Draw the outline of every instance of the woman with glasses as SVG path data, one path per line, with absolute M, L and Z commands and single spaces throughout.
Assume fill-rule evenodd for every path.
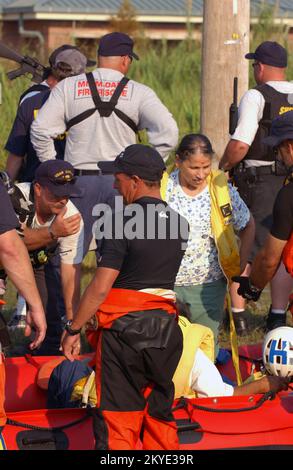
M 211 143 L 206 136 L 199 134 L 189 134 L 182 139 L 176 154 L 176 168 L 170 175 L 163 191 L 168 205 L 187 219 L 190 225 L 190 234 L 187 248 L 176 279 L 175 289 L 178 297 L 181 301 L 188 304 L 190 309 L 192 322 L 202 324 L 211 328 L 216 339 L 223 310 L 227 287 L 227 283 L 236 272 L 242 272 L 246 264 L 254 237 L 254 222 L 247 207 L 240 197 L 236 189 L 229 184 L 223 172 L 212 170 L 213 151 Z M 240 251 L 238 247 L 235 232 L 240 236 Z

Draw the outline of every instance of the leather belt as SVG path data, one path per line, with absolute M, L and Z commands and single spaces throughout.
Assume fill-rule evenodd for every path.
M 246 167 L 243 165 L 236 167 L 235 170 L 234 174 L 245 174 L 249 176 L 273 175 L 280 176 L 286 176 L 288 171 L 284 168 L 277 166 L 274 164 L 270 165 L 262 166 L 256 166 Z
M 101 175 L 101 171 L 99 170 L 83 170 L 75 169 L 74 171 L 74 175 L 77 176 L 94 176 Z

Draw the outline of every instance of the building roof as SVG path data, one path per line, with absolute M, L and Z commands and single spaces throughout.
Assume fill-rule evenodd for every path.
M 10 5 L 13 2 L 10 0 L 0 0 L 0 13 L 2 13 L 3 9 L 3 7 Z
M 111 15 L 116 14 L 123 0 L 0 0 L 0 10 L 2 8 L 4 13 L 75 13 L 104 14 L 109 14 Z M 154 15 L 159 16 L 163 15 L 172 16 L 187 16 L 187 0 L 131 0 L 131 3 L 135 9 L 138 15 Z M 252 16 L 256 16 L 262 4 L 266 4 L 274 6 L 278 4 L 278 16 L 293 18 L 293 4 L 292 0 L 251 0 L 251 10 Z M 190 0 L 192 7 L 191 15 L 199 17 L 203 15 L 203 0 Z

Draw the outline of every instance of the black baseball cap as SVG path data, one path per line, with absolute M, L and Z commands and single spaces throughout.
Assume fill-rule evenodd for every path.
M 285 113 L 279 117 L 273 120 L 271 125 L 270 136 L 263 139 L 263 143 L 271 147 L 277 147 L 283 142 L 287 140 L 293 140 L 293 111 L 288 111 L 290 112 Z
M 123 173 L 129 175 L 135 175 L 148 181 L 160 181 L 165 170 L 165 164 L 160 154 L 154 148 L 140 144 L 134 144 L 125 148 L 125 150 L 118 155 L 114 161 L 110 162 L 102 161 L 98 162 L 98 166 L 101 170 L 103 174 L 108 174 Z
M 74 169 L 72 165 L 68 162 L 61 160 L 49 160 L 40 164 L 35 173 L 34 183 L 36 182 L 43 186 L 47 187 L 51 193 L 58 197 L 74 196 L 78 197 L 82 195 L 82 191 L 76 188 L 76 178 L 74 175 Z
M 287 53 L 286 49 L 276 42 L 269 41 L 265 41 L 258 46 L 254 53 L 249 53 L 245 55 L 245 58 L 250 60 L 253 59 L 261 63 L 275 67 L 282 68 L 286 68 L 288 63 L 287 57 Z
M 134 42 L 127 34 L 119 32 L 115 32 L 104 35 L 99 42 L 98 55 L 103 56 L 125 56 L 127 55 L 136 59 L 139 60 L 139 57 L 133 51 Z
M 72 45 L 66 44 L 63 45 L 55 49 L 51 54 L 48 60 L 51 67 L 54 67 L 56 60 L 57 55 L 64 51 L 71 49 L 74 50 L 80 51 L 78 47 Z M 87 58 L 86 67 L 92 67 L 96 65 L 96 61 L 88 59 Z

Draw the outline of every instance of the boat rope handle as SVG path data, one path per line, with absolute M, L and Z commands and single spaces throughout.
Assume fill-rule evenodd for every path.
M 250 407 L 241 408 L 233 409 L 222 409 L 210 407 L 207 407 L 191 403 L 189 400 L 183 397 L 179 400 L 177 405 L 172 409 L 172 412 L 176 411 L 180 409 L 185 409 L 189 415 L 190 419 L 193 418 L 189 412 L 188 407 L 202 411 L 208 412 L 223 413 L 235 413 L 239 412 L 252 411 L 257 409 L 261 407 L 266 401 L 275 399 L 276 394 L 270 390 L 264 394 L 257 402 L 254 406 Z
M 270 392 L 265 393 L 257 402 L 254 406 L 234 409 L 220 409 L 209 407 L 205 407 L 200 405 L 190 404 L 192 408 L 197 409 L 202 411 L 218 413 L 235 413 L 240 412 L 253 411 L 261 407 L 266 401 L 275 399 L 276 394 L 275 393 L 270 391 Z
M 62 431 L 69 428 L 81 423 L 85 421 L 92 416 L 92 415 L 88 409 L 86 415 L 79 419 L 61 426 L 55 427 L 41 427 L 32 425 L 7 418 L 6 425 L 21 427 L 32 430 L 53 432 Z

